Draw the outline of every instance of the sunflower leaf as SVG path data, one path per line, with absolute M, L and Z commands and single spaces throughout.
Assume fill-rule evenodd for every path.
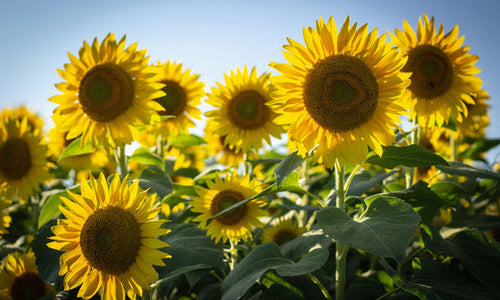
M 500 181 L 500 174 L 484 169 L 480 169 L 463 163 L 457 162 L 450 162 L 450 166 L 435 166 L 440 170 L 445 173 L 453 175 L 464 176 L 472 178 L 485 178 Z
M 201 145 L 206 143 L 206 141 L 202 138 L 196 135 L 192 134 L 181 134 L 177 136 L 173 136 L 169 138 L 169 145 L 173 147 L 178 147 L 180 148 L 190 146 Z
M 96 151 L 96 150 L 91 143 L 86 144 L 84 147 L 81 147 L 81 137 L 79 137 L 74 140 L 63 150 L 58 159 L 58 161 L 62 160 L 63 158 L 80 155 L 92 153 Z
M 173 192 L 173 184 L 171 180 L 168 175 L 164 172 L 162 168 L 154 165 L 150 165 L 150 166 L 143 170 L 138 180 L 139 182 L 139 186 L 144 189 L 149 189 L 153 193 L 157 193 L 158 197 L 161 199 Z
M 163 161 L 161 157 L 156 154 L 152 153 L 150 149 L 148 148 L 142 147 L 137 149 L 133 152 L 133 153 L 128 159 L 129 162 L 135 162 L 140 164 L 149 165 L 155 165 L 159 167 L 163 167 Z
M 38 221 L 38 228 L 40 228 L 50 220 L 61 213 L 58 207 L 62 204 L 60 197 L 63 196 L 67 198 L 70 198 L 68 194 L 63 190 L 56 190 L 51 192 L 44 204 L 41 210 Z
M 279 164 L 275 169 L 275 174 L 276 182 L 278 187 L 283 183 L 287 176 L 303 163 L 305 159 L 301 156 L 297 155 L 297 150 L 290 154 L 284 159 Z
M 380 166 L 387 169 L 393 169 L 398 166 L 415 167 L 425 167 L 435 165 L 440 165 L 449 166 L 448 162 L 438 155 L 427 149 L 419 145 L 411 145 L 407 146 L 392 146 L 384 147 L 382 156 L 374 155 L 368 158 L 366 162 Z
M 47 247 L 47 243 L 53 241 L 48 238 L 54 235 L 51 230 L 51 227 L 57 224 L 56 220 L 51 220 L 40 228 L 34 238 L 32 245 L 33 250 L 35 254 L 36 259 L 36 263 L 38 270 L 39 274 L 44 281 L 48 283 L 55 284 L 59 282 L 60 278 L 58 274 L 60 268 L 59 259 L 60 255 L 61 257 L 62 252 L 55 250 L 51 248 Z
M 284 256 L 277 245 L 273 242 L 269 242 L 260 245 L 255 248 L 240 262 L 236 266 L 222 282 L 221 287 L 223 293 L 222 300 L 234 299 L 238 299 L 269 270 L 274 270 L 280 276 L 298 276 L 310 273 L 322 267 L 328 259 L 328 250 L 322 248 L 318 248 L 306 254 L 301 260 L 296 263 Z
M 375 195 L 366 199 L 367 208 L 359 218 L 353 219 L 341 209 L 336 207 L 325 207 L 318 211 L 317 218 L 319 225 L 327 235 L 344 244 L 350 247 L 368 252 L 386 258 L 393 258 L 400 262 L 409 243 L 413 233 L 420 221 L 420 217 L 409 204 L 398 198 L 379 195 Z

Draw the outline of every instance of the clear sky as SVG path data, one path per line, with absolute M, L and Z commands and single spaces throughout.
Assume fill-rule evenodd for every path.
M 368 23 L 369 29 L 378 28 L 380 34 L 401 27 L 405 18 L 415 29 L 419 17 L 425 13 L 436 18 L 436 22 L 444 25 L 446 32 L 458 23 L 460 35 L 465 35 L 465 45 L 471 45 L 470 53 L 481 56 L 476 65 L 483 70 L 480 75 L 484 83 L 483 87 L 489 94 L 491 123 L 487 132 L 487 137 L 500 139 L 500 62 L 498 58 L 500 46 L 499 24 L 500 0 L 412 0 L 355 0 L 303 1 L 293 0 L 211 1 L 207 0 L 161 1 L 157 0 L 85 1 L 62 0 L 52 1 L 0 0 L 0 108 L 24 104 L 42 116 L 46 121 L 47 126 L 52 126 L 51 115 L 56 105 L 46 99 L 60 93 L 53 85 L 62 81 L 55 70 L 70 62 L 66 52 L 76 55 L 84 40 L 91 43 L 95 36 L 101 41 L 107 33 L 114 32 L 118 40 L 122 35 L 127 34 L 127 45 L 138 41 L 138 49 L 147 49 L 151 62 L 172 60 L 182 62 L 205 82 L 207 91 L 218 81 L 222 82 L 224 73 L 237 66 L 256 66 L 258 73 L 270 71 L 269 62 L 286 62 L 281 52 L 288 36 L 303 44 L 302 27 L 311 26 L 321 16 L 325 19 L 333 15 L 339 28 L 348 14 L 352 22 Z M 496 160 L 500 160 L 500 150 L 496 149 L 489 157 Z

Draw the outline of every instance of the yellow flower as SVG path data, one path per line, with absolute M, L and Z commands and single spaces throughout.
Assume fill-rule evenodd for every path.
M 269 65 L 283 74 L 272 78 L 279 89 L 270 106 L 281 114 L 277 120 L 280 124 L 290 124 L 288 135 L 291 142 L 295 143 L 299 155 L 306 156 L 308 152 L 318 145 L 314 155 L 314 161 L 325 164 L 327 168 L 332 168 L 337 158 L 340 163 L 361 163 L 366 159 L 369 145 L 377 154 L 382 155 L 382 145 L 390 145 L 394 140 L 394 129 L 400 121 L 400 115 L 406 112 L 397 102 L 402 90 L 409 84 L 408 75 L 399 72 L 405 61 L 399 52 L 392 48 L 391 44 L 386 42 L 386 35 L 379 37 L 377 28 L 368 33 L 367 24 L 358 28 L 357 23 L 350 25 L 348 16 L 339 32 L 331 16 L 327 24 L 322 18 L 316 22 L 316 30 L 310 27 L 303 29 L 305 46 L 291 39 L 283 52 L 288 63 L 273 63 Z
M 462 137 L 480 138 L 484 137 L 486 128 L 489 124 L 489 120 L 488 109 L 489 105 L 485 101 L 490 98 L 488 94 L 485 90 L 481 90 L 472 96 L 476 104 L 472 105 L 467 103 L 466 105 L 468 114 L 463 118 L 463 122 L 457 124 L 457 128 L 458 136 L 464 138 Z
M 67 140 L 66 138 L 67 132 L 61 131 L 56 127 L 53 127 L 48 134 L 48 156 L 59 165 L 67 169 L 84 170 L 93 170 L 102 169 L 110 163 L 110 155 L 102 148 L 97 148 L 94 152 L 77 155 L 63 158 L 59 160 L 58 158 L 65 149 L 74 140 Z
M 24 203 L 32 194 L 34 190 L 39 191 L 40 185 L 50 179 L 49 166 L 46 158 L 47 152 L 47 147 L 43 142 L 40 130 L 36 130 L 32 131 L 28 124 L 28 118 L 10 120 L 0 125 L 0 183 L 7 183 L 5 195 L 8 198 L 13 199 L 17 196 L 18 200 Z
M 429 19 L 424 13 L 423 21 L 420 17 L 416 35 L 406 19 L 403 23 L 404 32 L 395 28 L 395 34 L 390 33 L 394 43 L 408 59 L 403 71 L 412 72 L 411 79 L 411 85 L 403 92 L 401 100 L 410 110 L 410 119 L 417 118 L 418 123 L 423 127 L 441 126 L 451 118 L 459 122 L 463 119 L 461 114 L 467 115 L 467 109 L 466 104 L 475 104 L 469 93 L 477 91 L 481 85 L 481 79 L 474 75 L 480 71 L 474 64 L 479 56 L 468 54 L 470 46 L 462 46 L 465 37 L 459 37 L 458 25 L 445 35 L 442 23 L 436 33 L 434 18 Z
M 230 206 L 248 198 L 254 196 L 262 190 L 262 185 L 257 181 L 251 180 L 247 174 L 240 178 L 235 170 L 231 173 L 225 173 L 225 179 L 215 176 L 215 181 L 206 181 L 208 188 L 196 186 L 198 197 L 194 197 L 192 203 L 192 211 L 201 214 L 192 220 L 201 223 L 197 226 L 202 229 L 206 229 L 208 234 L 215 240 L 216 244 L 221 238 L 225 243 L 228 239 L 234 242 L 245 240 L 252 239 L 252 231 L 253 227 L 262 227 L 263 225 L 258 218 L 267 214 L 261 209 L 265 204 L 262 200 L 256 199 L 250 201 L 243 205 L 217 217 L 209 223 L 209 219 Z
M 100 144 L 106 148 L 120 146 L 132 142 L 132 129 L 135 124 L 148 124 L 156 111 L 161 109 L 160 105 L 151 99 L 164 95 L 160 90 L 163 85 L 154 80 L 154 68 L 146 65 L 149 57 L 145 57 L 146 50 L 137 51 L 136 42 L 125 49 L 125 35 L 117 44 L 114 34 L 108 34 L 99 46 L 98 39 L 94 39 L 92 46 L 85 42 L 79 52 L 79 58 L 68 53 L 71 63 L 65 65 L 65 70 L 58 70 L 59 75 L 66 81 L 55 85 L 63 93 L 52 97 L 49 100 L 59 105 L 55 110 L 53 116 L 54 122 L 60 131 L 68 131 L 66 139 L 73 139 L 82 136 L 82 145 L 90 143 L 95 146 Z
M 269 242 L 275 242 L 279 246 L 283 244 L 296 238 L 305 232 L 305 227 L 299 227 L 297 223 L 291 219 L 280 219 L 278 223 L 264 229 L 262 237 L 262 243 Z
M 252 147 L 257 150 L 261 148 L 264 140 L 271 145 L 271 136 L 279 139 L 284 130 L 281 126 L 276 124 L 274 120 L 278 115 L 268 107 L 268 103 L 272 100 L 271 93 L 274 89 L 274 85 L 270 82 L 268 72 L 258 76 L 255 66 L 249 74 L 246 64 L 243 69 L 237 68 L 235 73 L 232 69 L 229 75 L 224 74 L 225 81 L 225 85 L 221 84 L 217 82 L 218 87 L 212 87 L 211 92 L 208 96 L 207 103 L 216 108 L 205 115 L 213 121 L 215 134 L 225 137 L 223 144 L 236 151 L 240 150 L 244 152 L 249 151 Z
M 47 244 L 51 248 L 64 252 L 60 258 L 60 268 L 59 275 L 64 276 L 64 289 L 68 290 L 81 286 L 77 296 L 88 300 L 101 288 L 101 298 L 106 299 L 125 299 L 126 294 L 131 300 L 142 294 L 143 289 L 149 289 L 151 284 L 158 280 L 158 275 L 152 265 L 164 266 L 163 259 L 171 256 L 157 249 L 169 246 L 155 237 L 168 233 L 170 230 L 159 227 L 167 221 L 155 219 L 160 209 L 155 204 L 155 195 L 150 195 L 145 191 L 139 192 L 138 180 L 129 186 L 126 177 L 122 182 L 116 173 L 109 187 L 105 177 L 101 174 L 98 180 L 90 177 L 90 185 L 85 181 L 81 181 L 81 195 L 67 191 L 71 199 L 60 197 L 65 206 L 58 206 L 66 219 L 59 219 L 57 225 L 52 227 L 54 241 Z
M 232 166 L 237 168 L 244 158 L 243 151 L 234 148 L 230 148 L 225 142 L 225 137 L 219 135 L 215 133 L 216 124 L 210 119 L 208 119 L 205 128 L 205 133 L 204 138 L 207 142 L 205 146 L 206 150 L 209 155 L 214 157 L 215 161 L 227 166 Z
M 17 120 L 15 119 L 21 120 L 27 117 L 28 126 L 30 131 L 38 130 L 42 132 L 44 123 L 42 118 L 37 114 L 31 111 L 24 105 L 19 106 L 12 109 L 4 108 L 0 113 L 0 118 L 3 119 L 3 122 L 7 122 L 10 120 Z
M 7 228 L 9 227 L 12 220 L 7 211 L 6 211 L 9 206 L 10 206 L 12 201 L 4 196 L 4 193 L 6 184 L 4 183 L 0 189 L 0 238 L 1 238 L 3 234 L 7 234 L 8 232 Z
M 196 126 L 192 118 L 200 119 L 201 111 L 196 107 L 201 104 L 201 98 L 205 95 L 203 82 L 198 80 L 200 74 L 190 74 L 190 69 L 183 71 L 183 67 L 182 63 L 176 63 L 169 60 L 166 64 L 158 62 L 156 66 L 158 76 L 156 80 L 166 85 L 162 89 L 166 95 L 162 97 L 153 99 L 161 105 L 161 108 L 152 120 L 151 125 L 136 131 L 136 140 L 143 145 L 149 147 L 153 147 L 156 143 L 158 136 L 165 138 L 171 135 L 177 135 L 181 133 L 187 133 L 189 128 Z M 173 116 L 162 121 L 159 116 Z
M 47 295 L 54 295 L 54 288 L 43 281 L 38 272 L 35 262 L 35 254 L 30 250 L 27 252 L 22 254 L 18 252 L 10 253 L 3 259 L 3 263 L 0 267 L 0 298 L 6 300 L 29 299 L 37 299 Z

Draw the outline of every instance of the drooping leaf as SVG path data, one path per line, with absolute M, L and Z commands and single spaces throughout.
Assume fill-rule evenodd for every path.
M 354 219 L 345 213 L 342 209 L 334 207 L 326 207 L 317 212 L 317 218 L 319 225 L 327 235 L 344 244 L 350 247 L 358 249 L 387 258 L 395 258 L 398 262 L 402 260 L 404 253 L 416 228 L 420 221 L 419 215 L 415 212 L 411 206 L 400 199 L 393 197 L 377 195 L 365 199 L 368 206 L 361 216 Z
M 228 300 L 237 299 L 243 295 L 263 274 L 270 270 L 274 270 L 280 276 L 297 276 L 313 272 L 321 267 L 326 261 L 328 257 L 328 252 L 326 249 L 318 248 L 306 254 L 301 260 L 296 263 L 283 256 L 278 246 L 274 242 L 269 242 L 260 245 L 255 248 L 240 262 L 236 266 L 234 270 L 229 273 L 222 283 L 221 288 L 223 292 L 222 300 Z
M 418 145 L 411 145 L 407 146 L 390 146 L 384 147 L 382 156 L 374 155 L 368 158 L 366 162 L 380 166 L 387 169 L 393 169 L 398 166 L 415 167 L 422 167 L 442 165 L 445 166 L 449 164 L 443 158 L 422 146 Z
M 472 178 L 486 178 L 498 181 L 500 181 L 500 173 L 496 173 L 485 169 L 476 168 L 470 165 L 459 162 L 450 162 L 450 166 L 441 165 L 435 167 L 444 172 L 453 175 L 464 176 Z
M 304 158 L 301 156 L 297 155 L 297 150 L 290 154 L 284 159 L 279 164 L 275 169 L 275 175 L 276 181 L 278 188 L 283 183 L 287 176 L 291 173 L 304 162 Z
M 56 220 L 51 220 L 41 227 L 36 234 L 32 243 L 32 247 L 36 258 L 36 264 L 40 275 L 43 280 L 48 283 L 55 284 L 60 280 L 58 273 L 60 268 L 59 258 L 63 252 L 58 251 L 48 247 L 47 244 L 52 241 L 48 237 L 54 236 L 51 230 L 51 227 L 57 224 Z
M 354 176 L 352 181 L 346 193 L 346 197 L 349 196 L 360 196 L 367 192 L 374 187 L 379 184 L 383 182 L 383 181 L 397 172 L 397 170 L 392 170 L 392 171 L 385 173 L 379 175 L 372 179 L 370 177 L 366 177 L 366 173 L 362 173 Z
M 158 197 L 162 199 L 173 191 L 173 184 L 171 180 L 167 174 L 159 166 L 152 165 L 143 170 L 138 180 L 139 182 L 139 186 L 143 189 L 150 189 L 150 193 L 157 193 Z
M 63 150 L 58 159 L 58 160 L 62 160 L 64 158 L 74 156 L 91 153 L 95 152 L 96 150 L 91 143 L 89 143 L 82 147 L 81 144 L 81 137 L 79 137 L 74 140 Z

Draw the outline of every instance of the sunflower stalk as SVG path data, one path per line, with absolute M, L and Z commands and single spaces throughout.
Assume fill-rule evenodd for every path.
M 128 172 L 127 159 L 125 152 L 125 146 L 122 146 L 118 148 L 118 153 L 117 158 L 118 156 L 118 162 L 120 170 L 121 176 L 122 178 L 126 176 Z
M 451 156 L 451 160 L 453 161 L 457 161 L 457 141 L 455 140 L 455 136 L 453 132 L 450 133 L 450 138 Z
M 337 241 L 336 242 L 336 270 L 335 279 L 336 295 L 335 300 L 345 300 L 345 282 L 346 260 L 349 247 Z M 344 165 L 339 162 L 339 160 L 336 160 L 335 167 L 335 175 L 337 196 L 336 201 L 336 207 L 344 210 L 344 204 L 346 187 L 344 181 Z
M 413 132 L 411 138 L 411 144 L 414 145 L 419 145 L 420 139 L 420 127 L 418 124 L 418 119 L 416 116 L 413 120 Z M 406 176 L 406 189 L 410 188 L 413 184 L 415 180 L 415 175 L 417 171 L 417 168 L 407 168 Z

